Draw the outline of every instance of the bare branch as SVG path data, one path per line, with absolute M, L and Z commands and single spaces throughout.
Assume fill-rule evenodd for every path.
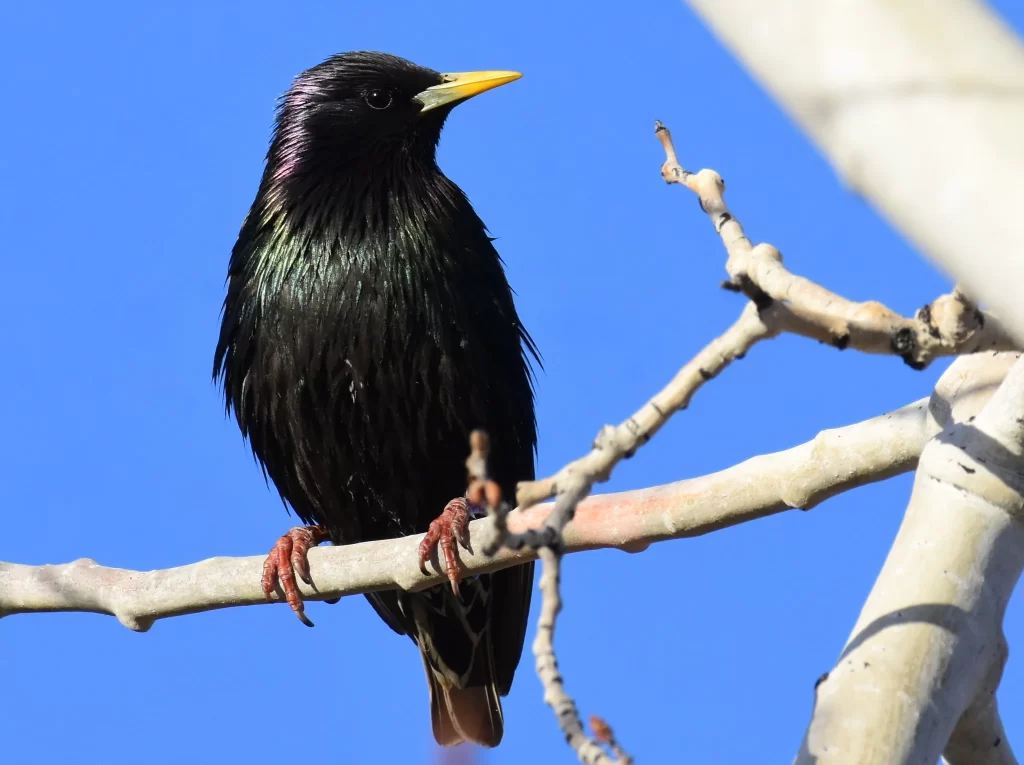
M 558 615 L 562 608 L 560 589 L 560 578 L 562 554 L 547 547 L 541 547 L 538 552 L 542 564 L 540 582 L 542 601 L 533 647 L 536 671 L 544 689 L 544 701 L 554 712 L 567 742 L 584 765 L 614 765 L 621 761 L 611 759 L 596 740 L 587 735 L 583 727 L 577 706 L 573 698 L 565 691 L 564 680 L 559 668 L 554 647 L 554 637 Z
M 794 508 L 809 509 L 833 495 L 913 469 L 928 436 L 939 428 L 927 418 L 924 399 L 893 412 L 849 426 L 823 432 L 805 444 L 774 454 L 759 456 L 718 473 L 653 488 L 592 497 L 580 505 L 575 523 L 565 531 L 565 552 L 604 548 L 639 551 L 656 541 L 699 535 Z M 158 619 L 222 608 L 265 603 L 260 585 L 263 555 L 243 558 L 218 557 L 176 568 L 144 572 L 104 567 L 85 559 L 66 564 L 37 566 L 0 563 L 0 615 L 36 612 L 81 611 L 114 615 L 128 628 L 145 631 Z M 420 536 L 337 547 L 315 548 L 308 555 L 317 591 L 299 582 L 304 598 L 317 600 L 387 589 L 417 590 L 448 581 L 435 560 L 431 576 L 418 572 L 417 551 Z M 536 552 L 503 550 L 491 559 L 479 550 L 489 525 L 486 519 L 470 523 L 474 553 L 461 556 L 462 567 L 467 575 L 496 570 L 536 558 Z M 552 508 L 549 504 L 510 514 L 508 523 L 514 532 L 540 525 Z
M 721 237 L 728 255 L 726 269 L 731 279 L 724 286 L 744 293 L 760 304 L 766 304 L 773 300 L 785 302 L 802 321 L 788 324 L 784 330 L 830 344 L 840 349 L 851 348 L 867 353 L 897 355 L 913 368 L 922 369 L 936 358 L 988 350 L 1015 350 L 1017 346 L 998 320 L 976 308 L 961 290 L 942 296 L 919 310 L 914 318 L 905 318 L 878 302 L 853 302 L 805 278 L 793 274 L 784 267 L 780 251 L 769 244 L 752 245 L 739 222 L 726 205 L 724 198 L 725 184 L 718 172 L 705 169 L 695 173 L 686 170 L 679 164 L 669 129 L 658 122 L 655 131 L 667 154 L 661 173 L 666 182 L 683 185 L 698 195 L 701 207 Z

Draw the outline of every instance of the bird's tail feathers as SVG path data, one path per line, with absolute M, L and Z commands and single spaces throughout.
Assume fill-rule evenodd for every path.
M 503 714 L 500 699 L 502 688 L 498 683 L 490 618 L 490 581 L 469 580 L 464 582 L 460 594 L 456 595 L 444 586 L 413 595 L 409 601 L 415 627 L 415 640 L 423 658 L 430 694 L 431 718 L 435 740 L 444 747 L 468 741 L 486 747 L 496 747 L 503 737 Z
M 463 688 L 445 687 L 427 664 L 427 674 L 430 693 L 431 718 L 434 737 L 441 746 L 453 746 L 467 741 L 485 747 L 493 748 L 499 744 L 503 736 L 503 712 L 496 684 L 492 682 L 485 685 Z

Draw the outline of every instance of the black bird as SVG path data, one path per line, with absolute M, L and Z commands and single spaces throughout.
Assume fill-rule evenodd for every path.
M 442 74 L 380 52 L 352 52 L 334 56 L 299 75 L 280 102 L 262 181 L 231 254 L 214 377 L 222 380 L 226 401 L 263 470 L 304 524 L 281 538 L 268 556 L 262 585 L 269 597 L 279 580 L 295 612 L 308 624 L 294 577 L 308 578 L 307 550 L 322 541 L 341 544 L 431 532 L 429 542 L 451 550 L 464 531 L 466 517 L 465 490 L 469 433 L 479 427 L 491 434 L 490 474 L 510 497 L 518 481 L 533 479 L 536 438 L 531 359 L 540 363 L 534 344 L 519 319 L 501 260 L 484 225 L 461 190 L 440 172 L 434 156 L 445 119 L 458 102 L 520 77 L 515 71 Z M 495 747 L 504 735 L 500 697 L 508 694 L 522 650 L 533 582 L 532 563 L 460 582 L 456 560 L 447 563 L 451 584 L 418 593 L 384 592 L 366 595 L 376 612 L 396 632 L 409 635 L 421 651 L 429 685 L 433 734 L 441 745 L 472 742 Z

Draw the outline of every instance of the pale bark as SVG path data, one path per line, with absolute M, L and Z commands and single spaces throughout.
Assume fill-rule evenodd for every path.
M 950 765 L 1017 765 L 1017 760 L 1012 751 L 1000 718 L 995 693 L 1001 679 L 1008 649 L 1005 642 L 999 646 L 989 674 L 975 698 L 959 720 L 944 750 L 944 761 Z
M 1024 564 L 1024 364 L 1015 353 L 960 358 L 940 380 L 930 411 L 939 411 L 947 400 L 954 402 L 941 433 L 931 440 L 922 453 L 909 506 L 893 546 L 836 667 L 817 688 L 814 713 L 796 762 L 800 765 L 845 765 L 875 763 L 935 763 L 948 744 L 951 762 L 959 761 L 989 735 L 988 752 L 971 762 L 1012 762 L 1012 755 L 1001 731 L 993 696 L 1007 654 L 1002 624 L 1006 606 Z M 1006 378 L 986 404 L 986 398 L 1010 367 Z
M 808 509 L 841 492 L 911 470 L 935 425 L 925 419 L 926 399 L 890 413 L 846 427 L 824 431 L 807 443 L 779 453 L 759 456 L 718 473 L 649 489 L 591 497 L 580 505 L 575 522 L 564 531 L 567 552 L 610 547 L 636 552 L 657 541 L 699 535 L 793 508 Z M 264 603 L 260 582 L 263 555 L 244 558 L 219 557 L 172 569 L 142 572 L 104 567 L 85 559 L 66 564 L 34 566 L 0 562 L 0 616 L 31 612 L 78 611 L 112 614 L 130 629 L 145 630 L 157 619 L 226 607 Z M 439 570 L 427 577 L 418 571 L 416 550 L 421 536 L 338 547 L 324 547 L 310 551 L 310 567 L 318 592 L 298 582 L 307 599 L 322 599 L 392 588 L 414 590 L 447 581 Z M 474 553 L 461 553 L 462 570 L 468 574 L 497 569 L 537 557 L 535 552 L 502 550 L 492 559 L 478 551 L 485 532 L 485 520 L 470 524 Z M 551 505 L 540 505 L 509 517 L 513 531 L 541 524 Z

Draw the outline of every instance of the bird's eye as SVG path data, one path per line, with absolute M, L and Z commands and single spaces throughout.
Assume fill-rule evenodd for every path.
M 364 95 L 364 99 L 367 105 L 376 110 L 382 110 L 388 108 L 392 102 L 392 95 L 390 91 L 381 89 L 373 89 L 368 91 Z

